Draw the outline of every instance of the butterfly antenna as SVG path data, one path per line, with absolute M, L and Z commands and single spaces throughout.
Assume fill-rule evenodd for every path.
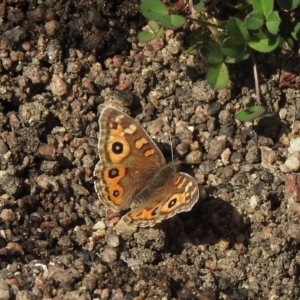
M 174 161 L 174 154 L 172 142 L 170 133 L 168 133 L 169 135 L 170 144 L 171 150 L 171 157 L 173 163 Z

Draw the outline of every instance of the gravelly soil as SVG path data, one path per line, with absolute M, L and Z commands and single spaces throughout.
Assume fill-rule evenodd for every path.
M 139 1 L 30 1 L 14 0 L 0 4 L 1 25 L 0 30 L 1 79 L 0 86 L 0 165 L 0 299 L 81 299 L 288 299 L 300 299 L 299 280 L 300 264 L 299 247 L 299 212 L 300 126 L 299 61 L 297 57 L 279 60 L 273 56 L 257 65 L 260 71 L 262 99 L 270 114 L 256 122 L 241 124 L 234 119 L 234 114 L 249 103 L 253 103 L 254 86 L 251 68 L 246 65 L 232 69 L 232 81 L 229 88 L 221 91 L 212 89 L 197 71 L 193 57 L 185 53 L 185 35 L 168 30 L 167 36 L 148 45 L 137 44 L 136 33 L 146 22 L 139 14 Z M 113 230 L 120 214 L 105 209 L 95 193 L 93 185 L 93 169 L 98 160 L 97 146 L 99 114 L 108 105 L 121 109 L 136 119 L 158 143 L 166 157 L 170 161 L 170 135 L 176 158 L 186 162 L 182 167 L 195 177 L 201 187 L 201 198 L 190 212 L 180 214 L 152 228 Z

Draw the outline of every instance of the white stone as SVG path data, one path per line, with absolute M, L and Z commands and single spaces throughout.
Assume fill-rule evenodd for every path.
M 291 155 L 292 154 L 296 152 L 300 152 L 300 137 L 293 139 L 291 139 L 289 149 L 288 147 L 288 151 Z

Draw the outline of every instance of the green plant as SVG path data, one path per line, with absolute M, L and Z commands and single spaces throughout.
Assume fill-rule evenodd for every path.
M 150 20 L 148 23 L 151 31 L 146 30 L 139 33 L 138 38 L 140 42 L 147 42 L 152 40 L 163 35 L 164 33 L 164 28 L 172 29 L 176 29 L 182 27 L 186 21 L 185 17 L 178 15 L 170 13 L 167 7 L 164 3 L 159 0 L 147 0 L 141 3 L 141 11 L 144 16 Z
M 261 106 L 252 106 L 240 111 L 236 114 L 235 115 L 235 119 L 242 121 L 242 122 L 251 121 L 264 114 L 265 110 L 265 108 Z
M 148 42 L 161 36 L 164 34 L 164 30 L 158 22 L 151 20 L 149 20 L 148 24 L 151 31 L 143 31 L 138 33 L 138 37 L 139 41 L 144 43 L 147 42 Z
M 150 35 L 146 29 L 137 36 L 142 43 L 148 41 L 164 34 L 165 29 L 180 29 L 187 21 L 194 23 L 193 42 L 187 51 L 198 55 L 209 67 L 206 78 L 211 85 L 219 89 L 225 88 L 229 82 L 229 76 L 228 65 L 236 64 L 251 58 L 253 66 L 257 99 L 257 104 L 260 105 L 260 98 L 258 78 L 258 73 L 256 69 L 256 56 L 280 50 L 284 52 L 290 51 L 300 39 L 300 22 L 297 22 L 297 18 L 291 16 L 294 9 L 300 4 L 300 0 L 255 0 L 227 0 L 223 1 L 217 0 L 210 7 L 205 7 L 203 0 L 195 0 L 191 1 L 183 0 L 188 8 L 179 13 L 175 5 L 169 7 L 160 0 L 144 0 L 141 5 L 141 13 L 147 18 L 156 22 L 155 29 L 149 24 L 152 31 Z
M 164 3 L 159 0 L 147 0 L 142 2 L 141 7 L 141 11 L 142 13 L 145 17 L 154 21 L 160 22 L 162 26 L 166 28 L 175 29 L 179 28 L 183 26 L 186 20 L 184 16 L 179 15 L 171 13 L 169 11 L 167 7 Z

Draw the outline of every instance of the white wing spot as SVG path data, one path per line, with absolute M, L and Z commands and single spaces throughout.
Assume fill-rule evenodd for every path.
M 123 115 L 118 115 L 118 117 L 117 115 L 115 119 L 117 123 L 120 123 L 120 120 L 125 116 Z
M 123 131 L 128 134 L 132 134 L 136 131 L 137 127 L 133 124 L 132 124 Z

